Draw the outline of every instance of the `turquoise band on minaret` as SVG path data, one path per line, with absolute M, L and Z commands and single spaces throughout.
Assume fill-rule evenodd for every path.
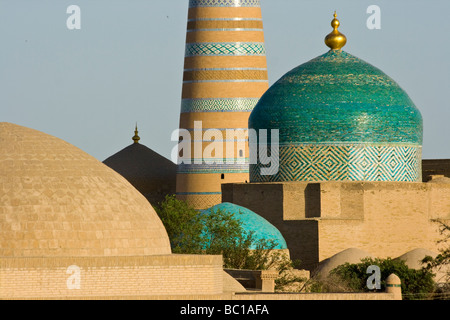
M 228 43 L 190 43 L 186 44 L 185 57 L 202 56 L 239 56 L 256 55 L 260 55 L 264 56 L 266 52 L 264 43 L 250 42 L 251 43 L 237 42 L 232 42 Z

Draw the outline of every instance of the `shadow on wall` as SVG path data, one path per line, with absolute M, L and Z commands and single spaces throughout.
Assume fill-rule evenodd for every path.
M 321 205 L 321 195 L 320 184 L 318 183 L 312 183 L 307 185 L 304 192 L 305 194 L 305 218 L 311 218 L 320 217 L 321 209 L 320 211 Z
M 422 177 L 424 182 L 426 182 L 430 180 L 432 175 L 442 175 L 445 177 L 450 178 L 450 159 L 429 159 L 425 160 L 426 159 L 422 160 Z

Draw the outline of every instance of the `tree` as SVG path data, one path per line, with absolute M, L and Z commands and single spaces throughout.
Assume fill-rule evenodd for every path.
M 277 260 L 277 255 L 272 252 L 278 245 L 276 241 L 264 239 L 257 239 L 254 232 L 245 230 L 243 223 L 235 213 L 231 213 L 220 209 L 213 211 L 201 213 L 204 226 L 203 233 L 203 240 L 204 250 L 206 254 L 222 254 L 225 268 L 260 270 L 271 268 Z
M 450 227 L 444 221 L 437 219 L 431 221 L 439 223 L 439 230 L 441 235 L 443 235 L 443 239 L 439 240 L 437 244 L 442 244 L 445 246 L 440 249 L 440 253 L 435 258 L 429 257 L 424 258 L 422 262 L 426 264 L 426 268 L 430 269 L 439 268 L 450 265 L 450 246 L 448 245 L 448 241 L 450 238 Z M 450 270 L 447 274 L 447 283 L 450 279 Z
M 254 232 L 245 230 L 243 223 L 235 214 L 220 209 L 213 212 L 198 211 L 192 208 L 185 202 L 177 199 L 172 195 L 166 197 L 164 201 L 155 208 L 167 231 L 170 241 L 173 253 L 184 254 L 223 254 L 224 268 L 260 270 L 282 266 L 284 267 L 290 263 L 288 258 L 274 250 L 278 245 L 276 241 L 256 238 Z
M 401 279 L 402 292 L 404 299 L 408 300 L 429 298 L 434 291 L 435 285 L 433 278 L 434 274 L 430 271 L 424 268 L 417 270 L 409 268 L 403 260 L 394 260 L 390 258 L 383 259 L 377 258 L 366 258 L 355 264 L 346 263 L 337 267 L 330 272 L 331 279 L 334 280 L 332 284 L 319 281 L 312 286 L 313 290 L 319 290 L 323 292 L 329 292 L 333 290 L 333 286 L 337 283 L 343 288 L 348 288 L 343 291 L 362 292 L 366 292 L 370 291 L 367 287 L 366 281 L 369 276 L 367 272 L 368 267 L 374 265 L 379 266 L 381 273 L 381 291 L 385 291 L 385 280 L 390 274 L 394 273 Z
M 446 275 L 444 280 L 445 282 L 437 289 L 436 296 L 440 296 L 449 299 L 450 295 L 450 247 L 448 243 L 450 238 L 450 227 L 445 221 L 438 219 L 431 220 L 438 224 L 440 233 L 444 237 L 436 242 L 444 247 L 440 248 L 440 253 L 434 258 L 429 256 L 425 257 L 422 262 L 425 266 L 425 268 L 431 272 L 435 272 L 440 270 L 446 268 Z
M 197 210 L 194 209 L 189 206 L 185 202 L 177 200 L 174 195 L 168 195 L 155 209 L 167 231 L 173 253 L 180 254 L 193 254 L 201 252 L 203 246 L 202 242 L 203 240 L 202 235 L 203 225 Z

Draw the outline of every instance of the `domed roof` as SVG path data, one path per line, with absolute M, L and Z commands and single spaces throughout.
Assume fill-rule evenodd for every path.
M 427 256 L 431 256 L 429 257 L 435 258 L 437 255 L 437 253 L 431 251 L 426 249 L 420 248 L 416 248 L 402 255 L 395 259 L 396 260 L 403 260 L 409 268 L 416 269 L 421 269 L 424 265 L 420 262 Z
M 316 272 L 319 277 L 326 277 L 330 271 L 337 267 L 346 263 L 355 264 L 360 263 L 362 259 L 367 258 L 374 258 L 371 254 L 363 250 L 356 248 L 349 248 L 342 251 L 320 262 Z
M 376 67 L 342 50 L 331 50 L 326 53 L 295 68 L 279 79 L 260 99 L 249 118 L 249 128 L 258 129 L 280 129 L 280 144 L 337 143 L 401 143 L 422 145 L 422 116 L 408 96 L 397 83 Z
M 176 164 L 169 160 L 142 144 L 138 143 L 138 136 L 132 137 L 135 142 L 103 161 L 103 163 L 122 175 L 124 177 L 154 205 L 164 200 L 165 196 L 169 194 L 175 194 L 176 190 L 176 174 L 177 168 Z
M 255 130 L 258 136 L 262 129 L 268 130 L 268 148 L 272 148 L 271 135 L 272 129 L 279 130 L 279 140 L 276 145 L 279 149 L 279 168 L 275 166 L 278 171 L 263 175 L 260 169 L 268 166 L 259 159 L 266 160 L 264 155 L 255 156 L 251 154 L 251 158 L 258 159 L 259 163 L 250 165 L 250 182 L 303 181 L 421 181 L 421 151 L 423 135 L 422 116 L 404 90 L 393 80 L 379 69 L 352 55 L 339 49 L 347 40 L 339 33 L 332 36 L 329 44 L 332 50 L 295 68 L 284 75 L 266 91 L 253 110 L 249 118 L 249 128 Z M 336 18 L 332 24 L 336 30 L 339 25 Z M 251 152 L 260 148 L 249 147 Z
M 256 239 L 274 240 L 277 245 L 274 249 L 287 249 L 287 245 L 285 240 L 279 230 L 265 219 L 259 215 L 252 211 L 244 207 L 240 206 L 230 203 L 225 202 L 214 206 L 201 212 L 208 214 L 212 212 L 217 212 L 218 210 L 222 210 L 226 212 L 234 214 L 234 217 L 240 220 L 244 229 L 248 232 L 253 231 Z M 256 249 L 255 247 L 250 249 Z
M 409 268 L 418 270 L 425 266 L 421 261 L 428 256 L 434 259 L 438 254 L 432 251 L 422 248 L 416 248 L 398 257 L 393 260 L 403 260 Z M 438 267 L 433 269 L 433 273 L 435 274 L 434 279 L 437 283 L 444 283 L 448 282 L 448 275 L 450 272 L 450 265 L 442 265 Z
M 103 161 L 103 163 L 115 170 L 125 177 L 143 177 L 153 179 L 165 179 L 168 177 L 175 177 L 176 173 L 176 164 L 152 150 L 144 145 L 136 143 L 128 146 Z
M 171 249 L 167 233 L 161 221 L 147 200 L 121 176 L 91 156 L 70 144 L 57 138 L 35 130 L 8 123 L 0 123 L 0 175 L 1 179 L 0 198 L 0 256 L 5 257 L 60 256 L 118 256 L 171 254 Z
M 443 175 L 431 175 L 430 177 L 429 175 L 429 180 L 426 182 L 431 183 L 446 184 L 450 184 L 450 178 L 446 177 Z

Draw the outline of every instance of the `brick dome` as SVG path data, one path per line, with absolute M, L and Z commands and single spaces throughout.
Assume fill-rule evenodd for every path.
M 96 159 L 70 144 L 57 138 L 35 130 L 8 123 L 0 123 L 0 257 L 73 256 L 114 256 L 159 255 L 171 253 L 170 245 L 166 230 L 153 208 L 144 197 L 120 175 Z

